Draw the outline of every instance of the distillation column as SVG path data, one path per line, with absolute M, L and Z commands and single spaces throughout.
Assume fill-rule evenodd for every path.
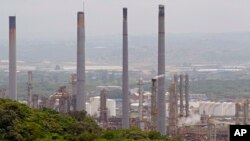
M 180 117 L 183 117 L 184 115 L 184 110 L 183 97 L 183 76 L 181 73 L 180 78 L 179 87 L 180 101 Z
M 151 130 L 156 130 L 157 124 L 157 114 L 158 112 L 156 99 L 157 95 L 157 79 L 152 79 L 152 88 L 151 103 Z
M 169 135 L 174 136 L 178 135 L 177 134 L 177 128 L 178 116 L 178 112 L 177 93 L 176 80 L 174 80 L 174 82 L 173 80 L 169 89 L 169 113 L 168 128 L 169 126 L 168 131 Z M 176 76 L 175 78 L 177 78 Z
M 185 76 L 185 103 L 186 117 L 190 116 L 189 115 L 189 77 L 187 73 Z
M 108 128 L 108 114 L 107 103 L 106 105 L 107 101 L 107 91 L 108 90 L 105 89 L 101 90 L 100 97 L 100 122 L 102 123 L 103 127 L 104 128 Z
M 143 80 L 141 79 L 140 78 L 138 83 L 139 87 L 139 91 L 138 89 L 139 97 L 139 104 L 138 108 L 139 118 L 139 128 L 142 130 L 144 130 L 143 113 L 143 94 L 142 90 Z

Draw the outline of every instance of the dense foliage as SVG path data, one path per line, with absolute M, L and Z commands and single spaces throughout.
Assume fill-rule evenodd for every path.
M 154 131 L 146 132 L 137 129 L 117 130 L 105 130 L 101 129 L 93 119 L 87 115 L 85 111 L 77 112 L 72 112 L 68 114 L 61 114 L 55 111 L 47 109 L 38 110 L 36 109 L 32 109 L 25 105 L 12 100 L 0 99 L 0 140 L 7 141 L 11 140 L 12 141 L 71 141 L 131 141 L 135 140 L 146 141 L 155 140 L 175 141 L 172 139 L 167 139 L 161 136 L 159 132 Z

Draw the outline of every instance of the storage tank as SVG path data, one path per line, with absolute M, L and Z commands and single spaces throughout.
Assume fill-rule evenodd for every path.
M 205 101 L 204 103 L 203 101 L 199 103 L 199 114 L 202 115 L 205 109 Z
M 91 115 L 90 112 L 91 114 L 91 108 L 90 103 L 86 102 L 86 112 Z
M 235 114 L 235 103 L 230 102 L 230 103 L 225 104 L 224 109 L 224 114 L 228 116 L 234 116 Z
M 209 111 L 210 109 L 211 102 L 206 102 L 204 108 L 205 113 L 206 115 L 210 115 Z
M 223 103 L 215 103 L 215 106 L 213 111 L 213 115 L 216 116 L 223 116 L 224 115 L 223 108 Z
M 92 116 L 99 116 L 100 102 L 100 96 L 95 96 L 97 97 L 92 97 L 90 98 L 88 104 L 89 102 L 89 108 L 85 107 L 89 110 L 89 114 Z M 112 99 L 107 99 L 108 117 L 109 116 L 116 116 L 116 101 Z
M 216 103 L 214 102 L 210 102 L 209 104 L 208 113 L 207 111 L 208 115 L 214 115 L 214 109 L 216 105 Z
M 112 99 L 107 99 L 107 103 L 108 113 L 109 116 L 116 116 L 116 101 Z

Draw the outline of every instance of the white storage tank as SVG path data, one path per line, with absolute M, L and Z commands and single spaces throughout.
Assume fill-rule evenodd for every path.
M 203 100 L 201 103 L 200 101 L 199 108 L 199 114 L 202 115 L 205 109 L 205 102 Z
M 235 114 L 235 103 L 229 102 L 215 102 L 205 101 L 201 101 L 199 104 L 199 114 L 202 115 L 204 110 L 206 115 L 217 116 L 234 116 Z
M 225 115 L 230 116 L 234 116 L 235 114 L 235 109 L 236 111 L 235 107 L 235 103 L 229 102 L 231 103 L 227 103 L 225 106 L 224 111 Z
M 86 109 L 89 115 L 93 116 L 97 116 L 97 117 L 99 116 L 100 102 L 100 96 L 95 96 L 97 97 L 91 97 L 89 100 L 87 106 L 86 104 Z M 107 99 L 108 117 L 109 115 L 109 117 L 112 116 L 116 116 L 116 101 L 112 99 Z
M 213 115 L 216 116 L 223 116 L 224 114 L 223 110 L 224 112 L 223 103 L 216 103 L 214 108 Z

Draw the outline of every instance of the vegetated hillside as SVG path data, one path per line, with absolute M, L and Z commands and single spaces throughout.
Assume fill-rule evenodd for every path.
M 97 133 L 101 131 L 101 130 L 95 122 L 94 120 L 87 116 L 85 112 L 74 113 L 82 117 L 78 120 L 68 115 L 64 115 L 48 109 L 38 110 L 32 109 L 23 104 L 14 101 L 8 100 L 0 99 L 0 116 L 1 114 L 0 123 L 0 140 L 22 141 L 26 140 L 30 141 L 37 140 L 77 140 L 81 134 L 86 133 L 92 134 L 93 133 Z
M 92 118 L 86 115 L 86 112 L 72 112 L 68 114 L 61 114 L 55 111 L 47 109 L 39 110 L 30 108 L 23 104 L 10 100 L 0 99 L 0 140 L 3 141 L 53 141 L 51 140 L 60 141 L 123 141 L 127 140 L 131 141 L 136 140 L 146 141 L 155 140 L 164 141 L 162 140 L 176 141 L 173 139 L 168 139 L 161 136 L 158 132 L 154 131 L 148 132 L 144 132 L 137 129 L 119 130 L 104 130 L 100 128 Z
M 243 33 L 199 33 L 177 34 L 166 34 L 166 62 L 168 65 L 189 63 L 210 63 L 233 64 L 235 65 L 249 63 L 250 57 L 250 32 Z M 76 40 L 72 38 L 66 40 L 64 39 L 52 39 L 29 40 L 25 39 L 18 41 L 17 48 L 17 58 L 27 61 L 39 61 L 43 60 L 58 61 L 76 61 Z M 98 64 L 121 65 L 122 53 L 122 39 L 120 35 L 116 36 L 100 37 L 86 37 L 86 61 Z M 157 64 L 157 34 L 153 35 L 137 36 L 129 36 L 129 60 L 131 66 L 153 66 Z M 4 40 L 0 42 L 0 59 L 8 58 L 8 40 Z

